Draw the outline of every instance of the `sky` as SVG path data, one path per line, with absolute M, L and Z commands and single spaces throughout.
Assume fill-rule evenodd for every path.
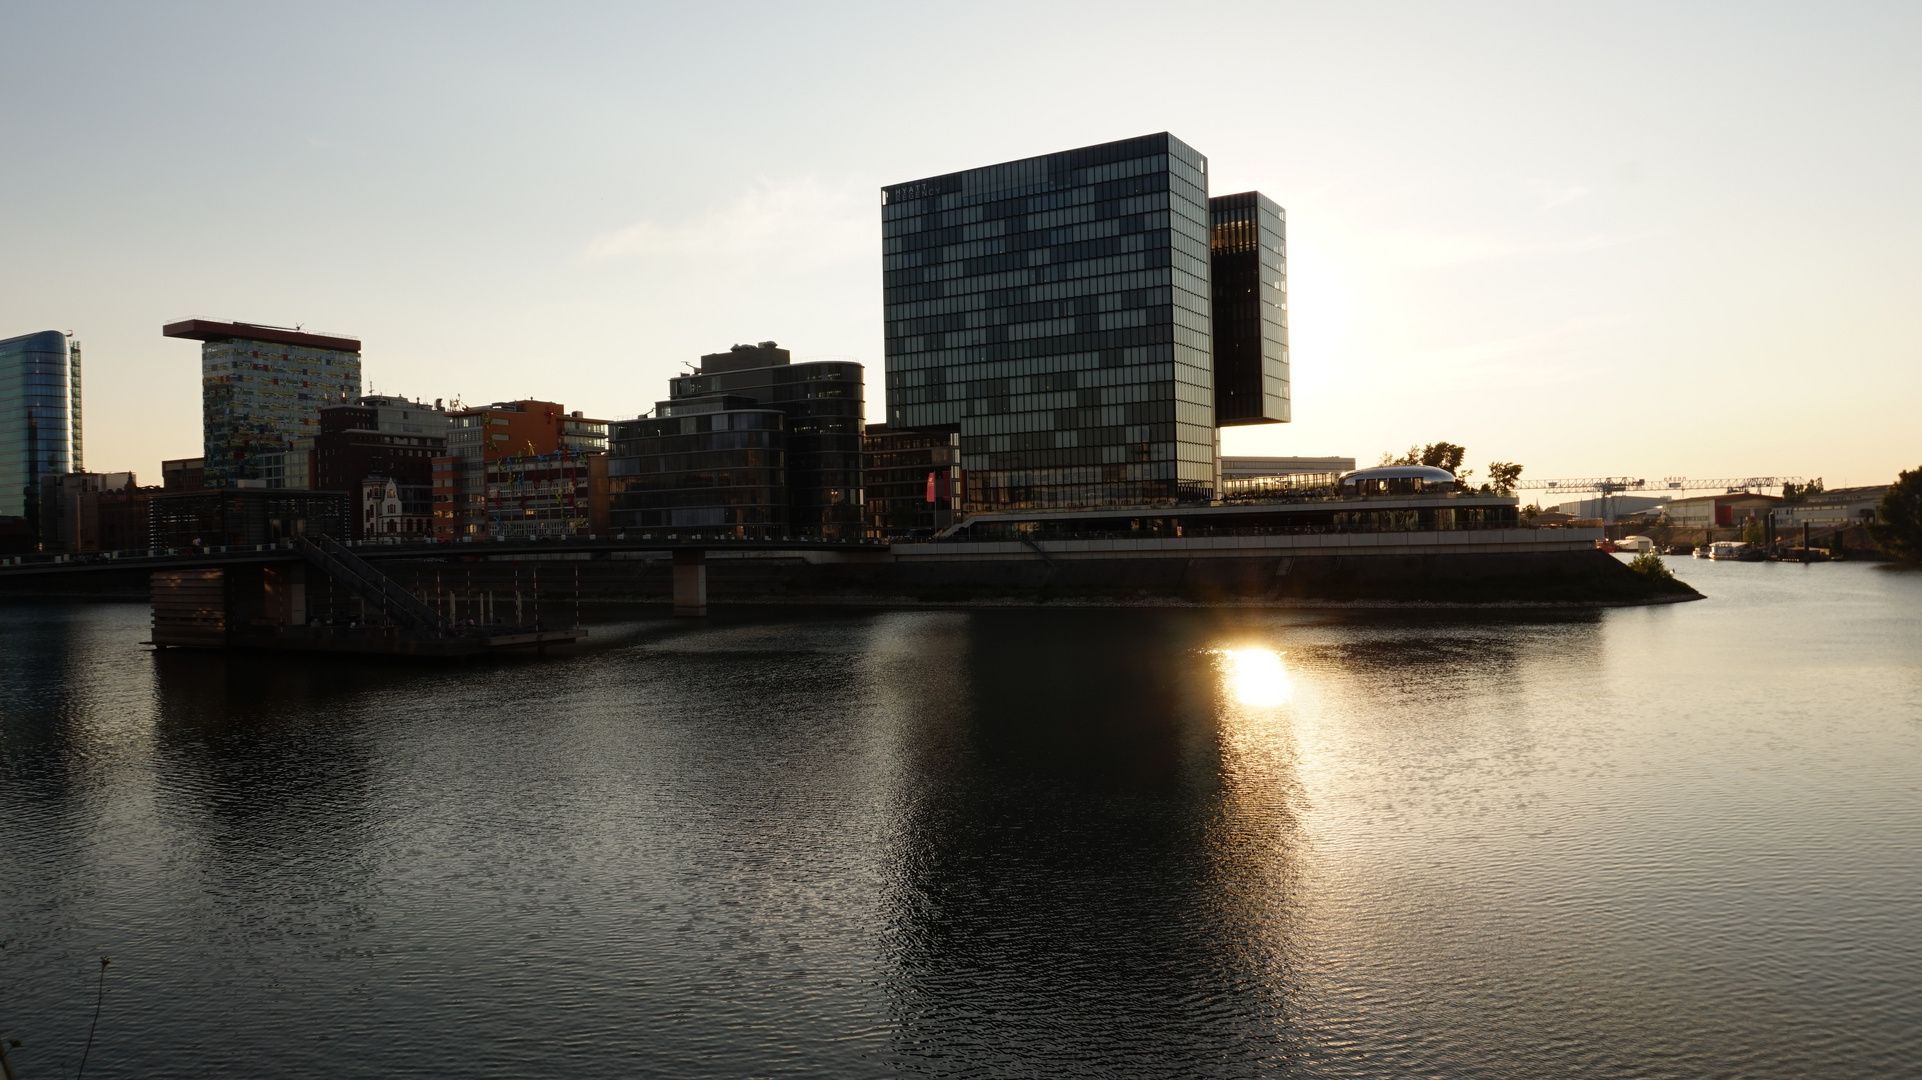
M 32 4 L 0 0 L 0 146 L 0 337 L 58 328 L 84 343 L 87 467 L 158 481 L 158 460 L 199 454 L 199 343 L 161 337 L 162 323 L 193 316 L 303 327 L 361 338 L 365 390 L 476 403 L 535 396 L 615 420 L 649 409 L 684 365 L 737 342 L 776 340 L 803 358 L 852 357 L 868 364 L 868 416 L 883 416 L 879 186 L 1166 129 L 1209 157 L 1213 194 L 1259 189 L 1287 208 L 1294 423 L 1225 431 L 1225 454 L 1350 455 L 1366 463 L 1419 442 L 1464 443 L 1470 467 L 1516 460 L 1529 478 L 1793 475 L 1864 485 L 1922 465 L 1922 139 L 1922 4 L 1872 3 L 658 4 Z

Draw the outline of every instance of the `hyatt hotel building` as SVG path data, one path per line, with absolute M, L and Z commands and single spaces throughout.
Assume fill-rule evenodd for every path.
M 1218 427 L 1288 421 L 1284 219 L 1278 205 L 1255 192 L 1209 199 L 1206 158 L 1164 133 L 888 186 L 883 191 L 887 425 L 891 428 L 958 432 L 969 510 L 994 510 L 1153 505 L 1207 501 L 1217 494 Z

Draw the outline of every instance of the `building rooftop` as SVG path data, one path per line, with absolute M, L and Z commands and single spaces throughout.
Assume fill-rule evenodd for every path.
M 301 330 L 244 323 L 196 319 L 188 319 L 163 325 L 163 336 L 206 341 L 242 339 L 358 353 L 362 342 L 352 338 L 310 333 Z

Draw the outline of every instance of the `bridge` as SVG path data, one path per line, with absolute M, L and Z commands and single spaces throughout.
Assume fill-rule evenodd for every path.
M 885 541 L 810 538 L 748 539 L 698 534 L 671 533 L 485 542 L 340 542 L 326 536 L 296 536 L 267 544 L 12 556 L 0 561 L 0 583 L 106 573 L 148 576 L 154 608 L 154 644 L 163 646 L 240 647 L 430 655 L 466 655 L 513 647 L 568 643 L 587 636 L 578 626 L 557 629 L 541 623 L 536 573 L 532 622 L 526 617 L 521 588 L 515 587 L 510 611 L 503 611 L 492 591 L 464 599 L 437 589 L 431 601 L 409 590 L 375 567 L 376 562 L 399 559 L 455 563 L 563 556 L 610 557 L 618 553 L 657 552 L 672 557 L 674 614 L 697 617 L 707 613 L 707 555 L 711 552 L 828 552 L 887 559 Z M 347 622 L 310 620 L 306 573 L 315 570 L 358 602 L 358 617 Z

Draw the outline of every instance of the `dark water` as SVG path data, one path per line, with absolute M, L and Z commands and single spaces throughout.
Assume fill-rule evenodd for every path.
M 1918 1076 L 1922 1025 L 1922 573 L 1680 561 L 1710 601 L 1672 607 L 1556 615 L 1050 610 L 728 613 L 696 627 L 635 615 L 600 626 L 591 652 L 544 662 L 426 668 L 146 652 L 144 607 L 0 608 L 0 1024 L 25 1080 L 74 1069 L 91 1017 L 98 954 L 114 958 L 88 1076 L 1651 1076 Z

